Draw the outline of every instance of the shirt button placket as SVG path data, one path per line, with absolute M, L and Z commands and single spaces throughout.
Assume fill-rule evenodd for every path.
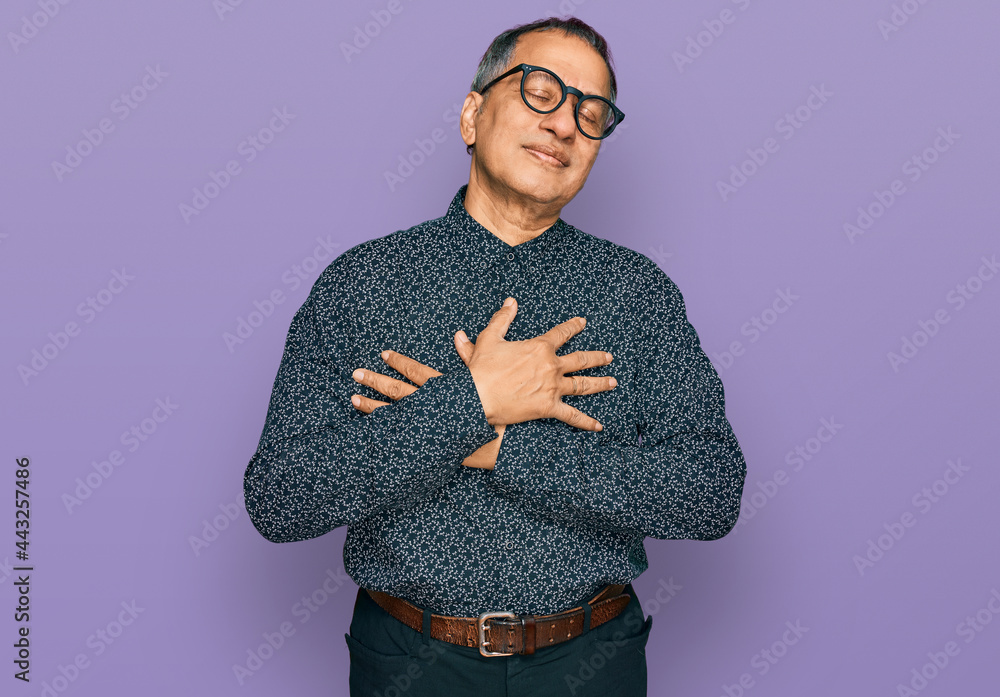
M 512 281 L 515 276 L 511 262 L 514 256 L 512 252 L 502 253 L 498 258 L 496 266 L 498 270 L 498 281 L 501 292 L 500 303 L 507 297 L 513 295 Z
M 524 302 L 524 285 L 526 281 L 525 275 L 528 270 L 524 254 L 513 251 L 508 251 L 505 256 L 504 266 L 506 271 L 504 289 L 504 297 L 511 296 L 517 298 L 520 304 Z M 518 316 L 524 321 L 530 320 L 534 314 L 532 309 L 523 309 L 519 303 Z

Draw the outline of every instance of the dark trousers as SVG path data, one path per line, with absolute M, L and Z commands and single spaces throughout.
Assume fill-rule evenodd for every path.
M 645 651 L 653 617 L 646 618 L 632 585 L 628 584 L 624 591 L 633 598 L 618 616 L 565 642 L 538 648 L 534 654 L 488 657 L 481 655 L 478 648 L 457 645 L 430 637 L 409 627 L 388 614 L 361 588 L 358 592 L 349 634 L 345 634 L 350 656 L 350 697 L 424 697 L 429 696 L 522 697 L 543 696 L 592 697 L 645 697 L 647 693 L 647 669 Z M 426 626 L 428 610 L 424 608 Z

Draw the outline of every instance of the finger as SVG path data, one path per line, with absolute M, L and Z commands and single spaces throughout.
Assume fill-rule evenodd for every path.
M 582 317 L 575 317 L 556 325 L 546 332 L 538 337 L 549 342 L 553 349 L 557 348 L 584 329 L 586 325 L 586 319 Z
M 381 355 L 384 361 L 401 374 L 411 381 L 421 387 L 429 378 L 443 375 L 440 372 L 407 356 L 391 350 L 384 350 Z
M 383 406 L 387 406 L 391 403 L 370 399 L 361 395 L 352 395 L 352 403 L 356 409 L 365 413 L 371 413 L 377 408 Z
M 602 376 L 598 377 L 586 376 L 570 376 L 561 378 L 560 383 L 563 394 L 580 395 L 592 394 L 611 390 L 617 385 L 617 381 L 612 377 Z
M 608 352 L 602 351 L 577 351 L 561 356 L 557 356 L 557 363 L 561 375 L 570 372 L 574 372 L 588 368 L 610 364 L 613 359 L 612 355 Z
M 394 400 L 398 400 L 415 392 L 418 388 L 414 386 L 369 370 L 357 369 L 352 375 L 356 382 L 369 386 Z
M 463 361 L 467 366 L 475 351 L 475 344 L 470 341 L 464 331 L 460 330 L 453 336 L 456 350 Z
M 480 336 L 489 333 L 488 336 L 496 338 L 503 338 L 516 315 L 518 307 L 516 300 L 512 298 L 507 298 L 511 303 L 509 306 L 505 305 L 495 312 L 487 326 L 480 334 Z
M 590 431 L 601 431 L 604 427 L 596 420 L 564 402 L 560 401 L 553 416 L 555 418 L 577 428 Z

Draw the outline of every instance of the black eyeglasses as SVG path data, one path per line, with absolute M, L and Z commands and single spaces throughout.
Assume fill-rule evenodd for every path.
M 522 99 L 527 106 L 538 113 L 546 114 L 554 112 L 561 107 L 568 94 L 576 95 L 578 99 L 574 112 L 577 127 L 584 136 L 597 140 L 607 137 L 624 118 L 625 114 L 606 98 L 596 95 L 586 95 L 574 87 L 568 86 L 553 72 L 545 68 L 521 63 L 495 79 L 478 91 L 482 95 L 493 85 L 511 75 L 522 71 L 520 91 Z

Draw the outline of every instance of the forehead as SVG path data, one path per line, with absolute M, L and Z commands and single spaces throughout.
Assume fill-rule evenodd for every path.
M 511 66 L 524 63 L 547 68 L 558 74 L 565 84 L 576 87 L 587 94 L 598 94 L 606 97 L 610 97 L 610 73 L 603 59 L 594 47 L 579 37 L 568 35 L 560 30 L 535 31 L 522 35 L 518 38 Z

